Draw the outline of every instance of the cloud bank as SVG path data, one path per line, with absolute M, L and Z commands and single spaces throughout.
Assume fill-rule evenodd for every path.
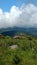
M 25 4 L 27 5 L 23 5 L 20 7 L 13 6 L 11 7 L 9 12 L 3 12 L 3 11 L 0 7 L 0 28 L 13 27 L 15 26 L 20 27 L 37 27 L 37 7 L 35 5 L 31 4 Z

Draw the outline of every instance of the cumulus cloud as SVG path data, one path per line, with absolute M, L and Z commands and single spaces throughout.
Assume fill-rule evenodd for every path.
M 37 27 L 37 7 L 35 5 L 31 4 L 25 4 L 27 5 L 23 5 L 20 7 L 13 6 L 11 7 L 9 12 L 3 12 L 3 11 L 0 7 L 0 28 L 13 27 L 15 26 L 20 27 Z

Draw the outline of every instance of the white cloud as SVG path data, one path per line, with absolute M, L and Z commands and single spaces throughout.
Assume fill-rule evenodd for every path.
M 10 12 L 3 12 L 3 11 L 0 7 L 0 28 L 9 27 L 17 26 L 20 27 L 37 27 L 37 7 L 32 4 L 26 4 L 28 5 L 23 5 L 20 7 L 12 6 L 10 10 Z

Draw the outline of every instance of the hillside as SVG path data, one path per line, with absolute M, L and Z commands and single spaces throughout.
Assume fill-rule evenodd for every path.
M 37 65 L 37 38 L 34 38 L 34 37 L 22 34 L 20 35 L 14 35 L 14 37 L 12 36 L 13 37 L 7 36 L 0 35 L 0 65 Z
M 11 28 L 6 28 L 0 29 L 0 33 L 6 36 L 6 35 L 10 36 L 14 36 L 17 32 L 21 32 L 25 33 L 29 35 L 33 35 L 31 36 L 37 37 L 37 28 L 26 28 L 18 27 L 15 27 Z

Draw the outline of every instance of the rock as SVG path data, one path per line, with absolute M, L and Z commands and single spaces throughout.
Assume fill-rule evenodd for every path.
M 18 45 L 12 45 L 8 47 L 11 49 L 17 49 L 18 47 Z

